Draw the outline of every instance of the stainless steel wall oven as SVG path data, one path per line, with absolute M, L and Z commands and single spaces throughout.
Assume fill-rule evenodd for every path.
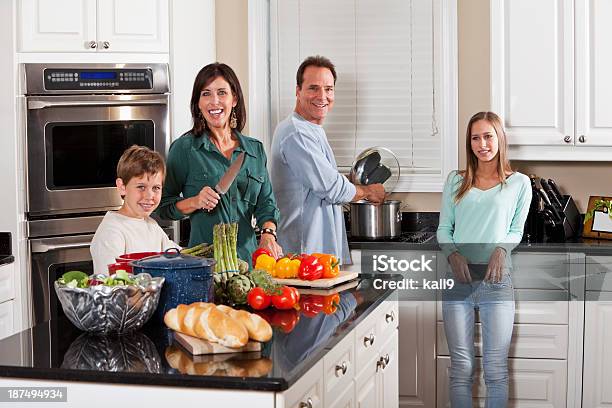
M 93 236 L 106 211 L 118 208 L 122 203 L 115 186 L 117 162 L 124 150 L 134 144 L 147 146 L 165 155 L 169 145 L 169 77 L 167 64 L 22 64 L 21 69 L 22 91 L 25 96 L 26 156 L 26 212 L 28 247 L 30 255 L 28 266 L 33 324 L 54 318 L 63 313 L 54 292 L 53 281 L 66 271 L 76 269 L 89 273 L 93 271 L 89 247 Z M 160 223 L 173 239 L 174 235 L 171 223 Z

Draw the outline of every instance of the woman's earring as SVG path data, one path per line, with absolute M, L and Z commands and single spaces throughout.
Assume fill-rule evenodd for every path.
M 230 128 L 235 129 L 237 126 L 237 119 L 236 114 L 234 108 L 232 108 L 232 110 L 230 118 Z

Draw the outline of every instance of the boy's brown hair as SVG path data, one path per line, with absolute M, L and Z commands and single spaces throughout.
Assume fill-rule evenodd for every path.
M 133 177 L 139 177 L 145 174 L 153 175 L 161 172 L 163 180 L 165 176 L 166 169 L 163 157 L 159 153 L 144 146 L 133 145 L 125 150 L 119 160 L 117 167 L 117 178 L 121 179 L 126 186 Z

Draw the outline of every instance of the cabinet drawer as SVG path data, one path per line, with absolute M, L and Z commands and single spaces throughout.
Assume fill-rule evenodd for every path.
M 514 326 L 509 357 L 526 358 L 563 359 L 567 359 L 568 339 L 568 327 L 564 325 L 535 325 L 515 324 Z M 443 322 L 438 322 L 437 335 L 437 343 L 438 355 L 449 355 L 448 346 Z M 474 342 L 475 352 L 477 356 L 482 356 L 482 348 L 481 325 L 479 322 L 475 329 Z
M 324 379 L 324 401 L 330 401 L 335 399 L 337 395 L 347 388 L 350 384 L 355 376 L 355 332 L 351 331 L 348 335 L 329 351 L 323 358 L 324 371 L 323 375 Z
M 0 303 L 0 339 L 10 336 L 14 334 L 13 319 L 14 300 Z
M 396 332 L 399 322 L 399 317 L 398 302 L 394 300 L 387 300 L 379 307 L 380 313 L 378 316 L 377 336 L 386 339 Z
M 377 333 L 377 329 L 379 318 L 375 315 L 371 315 L 358 326 L 355 331 L 355 371 L 356 375 L 360 375 L 363 369 L 368 365 L 375 365 L 374 361 L 378 355 L 378 351 L 384 338 Z
M 586 291 L 612 291 L 612 257 L 606 256 L 588 256 L 586 259 Z
M 15 298 L 14 287 L 14 263 L 0 266 L 0 303 L 5 301 L 10 300 Z
M 570 274 L 570 259 L 567 253 L 520 253 L 512 256 L 512 279 L 514 287 L 518 289 L 568 289 L 568 285 Z
M 515 289 L 515 314 L 514 323 L 542 324 L 568 324 L 569 318 L 569 302 L 567 299 L 567 293 L 562 291 L 550 291 Z M 442 322 L 442 304 L 438 301 L 437 314 L 437 320 Z M 479 317 L 477 313 L 475 321 L 479 321 Z
M 313 407 L 323 407 L 323 362 L 319 361 L 315 366 L 310 369 L 307 373 L 290 388 L 286 391 L 276 395 L 277 402 L 276 406 L 282 406 L 288 408 L 302 408 L 303 404 L 310 402 Z
M 511 379 L 509 389 L 509 402 L 508 407 L 566 407 L 567 362 L 563 360 L 510 359 L 509 360 L 509 375 Z M 450 357 L 437 357 L 437 408 L 450 407 L 449 396 L 449 379 Z M 475 406 L 484 407 L 486 389 L 482 373 L 482 359 L 478 357 L 473 392 Z

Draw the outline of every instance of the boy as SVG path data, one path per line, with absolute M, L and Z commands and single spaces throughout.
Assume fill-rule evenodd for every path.
M 123 153 L 118 163 L 116 185 L 119 193 L 124 199 L 124 203 L 118 211 L 108 211 L 100 224 L 93 238 L 90 249 L 94 266 L 94 273 L 108 274 L 108 265 L 114 263 L 116 257 L 127 253 L 161 251 L 173 247 L 180 248 L 177 244 L 170 240 L 154 219 L 150 218 L 150 214 L 156 209 L 160 201 L 163 181 L 165 176 L 165 164 L 160 154 L 145 147 L 133 145 Z

